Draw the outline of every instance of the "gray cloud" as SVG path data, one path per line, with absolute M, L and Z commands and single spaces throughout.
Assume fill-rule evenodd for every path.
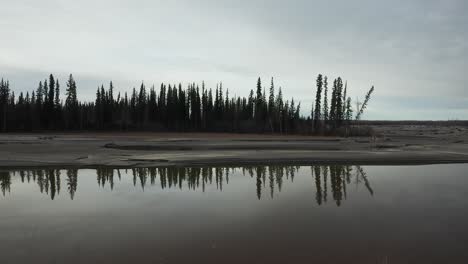
M 308 111 L 313 97 L 315 76 L 320 72 L 335 77 L 339 75 L 348 81 L 352 98 L 362 97 L 372 84 L 376 86 L 375 102 L 369 109 L 368 119 L 429 119 L 468 118 L 468 111 L 464 106 L 468 100 L 468 93 L 465 86 L 468 80 L 465 70 L 468 66 L 468 2 L 461 0 L 427 0 L 395 1 L 373 0 L 340 1 L 280 0 L 222 1 L 218 0 L 126 1 L 15 0 L 1 2 L 2 18 L 0 22 L 0 34 L 9 41 L 3 41 L 0 47 L 0 75 L 9 79 L 16 90 L 30 89 L 51 72 L 65 77 L 72 71 L 81 84 L 79 89 L 86 98 L 92 98 L 96 87 L 113 79 L 122 91 L 138 86 L 141 80 L 148 84 L 163 82 L 182 83 L 205 80 L 210 87 L 220 80 L 231 89 L 231 94 L 247 95 L 254 86 L 256 77 L 261 76 L 267 83 L 273 75 L 288 97 L 293 96 L 302 101 L 304 112 Z

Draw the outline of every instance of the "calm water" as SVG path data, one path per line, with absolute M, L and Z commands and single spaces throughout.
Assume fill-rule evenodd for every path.
M 468 263 L 468 165 L 434 165 L 430 166 L 335 166 L 212 168 L 197 168 L 64 170 L 0 171 L 0 263 Z

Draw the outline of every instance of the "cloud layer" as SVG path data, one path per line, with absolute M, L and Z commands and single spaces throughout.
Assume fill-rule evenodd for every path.
M 1 2 L 0 32 L 3 40 L 0 49 L 0 76 L 9 79 L 15 90 L 31 90 L 50 73 L 56 73 L 63 82 L 69 73 L 73 73 L 77 80 L 80 97 L 92 98 L 97 85 L 113 80 L 121 91 L 129 90 L 143 81 L 149 85 L 164 82 L 198 82 L 203 80 L 212 87 L 220 80 L 234 94 L 246 95 L 254 86 L 259 75 L 267 81 L 273 75 L 288 97 L 293 96 L 302 101 L 304 112 L 310 109 L 314 92 L 315 77 L 319 72 L 333 77 L 342 76 L 349 84 L 353 98 L 362 97 L 372 84 L 376 86 L 375 99 L 369 109 L 367 119 L 468 119 L 468 77 L 465 73 L 468 66 L 468 2 L 461 0 L 438 1 L 434 0 L 391 1 L 369 0 L 346 1 L 276 0 L 224 1 L 218 0 L 120 1 L 17 0 Z

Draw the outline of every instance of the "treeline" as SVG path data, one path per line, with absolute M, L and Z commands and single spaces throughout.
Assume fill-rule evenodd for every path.
M 346 97 L 348 85 L 344 86 L 340 77 L 334 81 L 329 107 L 327 77 L 318 76 L 315 106 L 310 116 L 305 117 L 300 114 L 301 104 L 292 99 L 284 101 L 281 87 L 277 92 L 272 78 L 267 91 L 260 78 L 258 78 L 256 89 L 252 89 L 248 97 L 230 96 L 228 89 L 224 90 L 222 83 L 217 84 L 216 89 L 206 88 L 204 82 L 200 85 L 193 83 L 183 89 L 182 85 L 161 84 L 159 88 L 152 87 L 148 88 L 142 83 L 139 89 L 134 88 L 131 93 L 115 94 L 112 81 L 106 89 L 103 85 L 97 88 L 94 102 L 78 101 L 76 82 L 71 74 L 66 83 L 65 98 L 61 98 L 59 81 L 51 74 L 48 79 L 41 81 L 36 89 L 25 94 L 21 92 L 17 97 L 10 89 L 10 83 L 2 79 L 0 83 L 0 131 L 6 132 L 10 131 L 75 130 L 112 130 L 127 131 L 131 130 L 174 131 L 180 132 L 191 131 L 216 132 L 291 133 L 329 133 L 349 123 L 353 114 L 351 99 Z M 356 117 L 358 120 L 367 103 L 358 106 Z

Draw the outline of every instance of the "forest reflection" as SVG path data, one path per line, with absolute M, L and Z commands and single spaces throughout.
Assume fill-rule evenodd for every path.
M 162 189 L 175 188 L 182 190 L 197 190 L 205 192 L 207 186 L 216 186 L 216 189 L 222 191 L 224 186 L 229 184 L 229 177 L 236 173 L 240 173 L 253 179 L 256 184 L 257 199 L 267 196 L 274 198 L 275 193 L 281 192 L 283 185 L 293 181 L 299 170 L 306 168 L 298 166 L 251 166 L 249 167 L 213 167 L 189 168 L 179 167 L 122 169 L 104 168 L 95 169 L 98 185 L 103 188 L 107 186 L 113 191 L 116 182 L 122 181 L 122 174 L 133 176 L 133 185 L 142 188 L 159 184 Z M 331 165 L 333 166 L 310 166 L 310 172 L 313 179 L 316 193 L 315 197 L 317 204 L 321 205 L 331 199 L 339 206 L 347 197 L 347 186 L 351 184 L 364 186 L 371 195 L 375 194 L 365 172 L 361 166 Z M 12 177 L 19 177 L 19 181 L 14 183 L 36 183 L 40 192 L 49 195 L 52 200 L 65 189 L 73 201 L 78 187 L 78 169 L 59 170 L 55 169 L 43 169 L 41 170 L 26 170 L 0 171 L 0 186 L 3 197 L 12 192 Z

